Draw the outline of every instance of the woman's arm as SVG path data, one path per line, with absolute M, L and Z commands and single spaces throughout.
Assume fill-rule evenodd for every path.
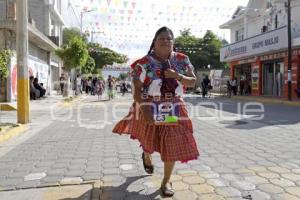
M 196 77 L 193 71 L 191 70 L 190 70 L 184 75 L 178 74 L 178 76 L 177 80 L 178 80 L 184 85 L 188 87 L 194 87 L 196 82 Z
M 142 104 L 142 95 L 141 91 L 143 86 L 143 83 L 139 80 L 133 80 L 133 95 L 134 101 L 140 104 L 141 102 Z
M 169 69 L 165 71 L 165 74 L 166 78 L 174 78 L 179 81 L 184 85 L 188 87 L 194 87 L 196 81 L 196 77 L 193 71 L 192 70 L 188 70 L 185 75 L 180 74 L 172 69 Z
M 145 101 L 142 97 L 142 92 L 141 92 L 143 85 L 143 83 L 139 80 L 133 80 L 133 94 L 134 102 L 135 102 L 137 107 L 141 112 L 144 117 L 144 120 L 149 124 L 153 124 L 153 118 L 151 112 L 151 105 Z

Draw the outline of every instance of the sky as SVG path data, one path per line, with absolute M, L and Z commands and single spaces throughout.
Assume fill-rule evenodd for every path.
M 126 55 L 132 59 L 144 56 L 148 51 L 155 33 L 160 27 L 165 26 L 169 27 L 174 33 L 176 37 L 180 35 L 180 30 L 190 29 L 192 34 L 197 37 L 202 37 L 207 30 L 211 30 L 220 37 L 229 41 L 230 35 L 228 30 L 222 30 L 218 27 L 229 20 L 238 6 L 246 6 L 249 0 L 72 0 L 77 8 L 79 13 L 83 11 L 90 11 L 83 14 L 83 31 L 91 33 L 90 41 L 99 43 L 104 46 Z

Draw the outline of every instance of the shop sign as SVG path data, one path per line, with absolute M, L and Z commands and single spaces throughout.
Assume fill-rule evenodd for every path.
M 287 48 L 287 30 L 286 26 L 281 28 L 249 38 L 243 41 L 232 44 L 225 47 L 221 49 L 220 54 L 220 58 L 221 62 L 231 61 L 239 59 L 250 56 L 254 56 L 260 54 L 285 48 Z
M 247 59 L 241 60 L 237 63 L 240 65 L 243 64 L 252 63 L 256 62 L 256 58 L 251 58 Z
M 271 60 L 279 59 L 283 58 L 287 56 L 285 52 L 282 52 L 273 54 L 269 55 L 263 56 L 260 57 L 260 61 L 264 61 Z
M 252 67 L 252 71 L 251 75 L 252 81 L 252 89 L 254 90 L 258 90 L 259 88 L 259 66 L 257 65 L 253 66 Z

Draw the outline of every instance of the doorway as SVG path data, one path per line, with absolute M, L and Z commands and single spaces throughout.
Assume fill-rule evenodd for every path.
M 234 75 L 235 73 L 235 78 L 237 78 L 238 82 L 238 93 L 241 95 L 251 95 L 251 89 L 252 91 L 251 84 L 252 86 L 251 81 L 251 64 L 245 64 L 241 65 L 235 66 L 235 70 Z
M 275 96 L 279 97 L 283 96 L 284 80 L 284 65 L 283 61 L 276 61 L 274 62 L 269 62 L 263 63 L 263 95 L 270 96 Z

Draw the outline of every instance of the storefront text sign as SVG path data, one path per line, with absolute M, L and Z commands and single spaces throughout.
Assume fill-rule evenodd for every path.
M 251 56 L 253 56 L 257 55 L 271 51 L 278 50 L 285 48 L 287 48 L 287 27 L 283 27 L 278 29 L 247 39 L 243 41 L 229 45 L 221 49 L 220 56 L 220 60 L 223 62 L 236 60 Z

